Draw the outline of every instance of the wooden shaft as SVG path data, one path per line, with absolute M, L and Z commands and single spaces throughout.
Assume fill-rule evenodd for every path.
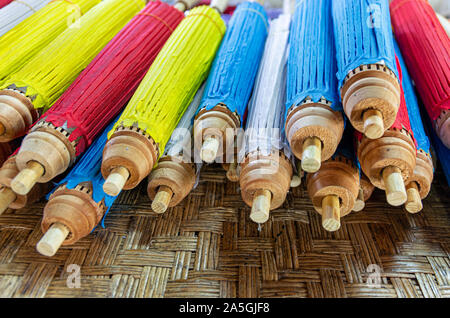
M 441 114 L 440 115 L 436 121 L 436 130 L 437 134 L 445 146 L 450 149 L 450 111 L 448 110 L 442 110 Z
M 178 2 L 176 3 L 175 3 L 173 7 L 178 10 L 182 12 L 183 12 L 187 9 L 185 4 L 182 2 Z
M 450 149 L 450 118 L 448 118 L 440 127 L 439 132 L 439 136 L 445 146 Z
M 0 124 L 0 136 L 4 134 L 5 132 L 5 127 L 1 122 Z
M 44 167 L 37 161 L 29 161 L 27 164 L 25 169 L 21 170 L 15 178 L 11 182 L 11 186 L 12 190 L 18 194 L 23 195 L 28 194 L 33 187 L 37 182 L 39 178 L 43 176 L 45 171 Z
M 24 134 L 32 123 L 37 119 L 38 115 L 37 111 L 34 108 L 30 100 L 22 94 L 13 90 L 4 89 L 0 91 L 0 123 L 2 127 L 2 132 L 0 135 L 0 142 L 7 142 L 16 138 Z
M 15 201 L 17 197 L 16 193 L 10 188 L 8 187 L 4 187 L 0 192 L 0 215 L 9 207 L 11 203 Z
M 363 114 L 363 132 L 366 137 L 370 139 L 376 139 L 381 138 L 384 132 L 384 126 L 382 113 L 380 111 L 373 109 L 368 109 L 370 110 L 366 110 Z
M 223 13 L 227 7 L 228 3 L 228 0 L 212 0 L 210 4 L 211 7 L 217 9 L 218 12 L 219 10 L 219 13 Z
M 175 206 L 181 202 L 190 192 L 193 188 L 196 182 L 196 173 L 194 164 L 183 163 L 171 156 L 168 156 L 160 158 L 158 165 L 151 173 L 148 179 L 147 192 L 148 196 L 153 202 L 152 207 L 155 212 L 160 213 L 164 212 L 169 207 Z M 164 202 L 162 209 L 157 206 L 161 206 L 161 202 Z
M 240 171 L 240 166 L 236 162 L 232 162 L 229 166 L 228 170 L 226 174 L 228 180 L 232 182 L 237 182 L 239 181 Z
M 169 206 L 171 200 L 173 195 L 173 192 L 170 187 L 162 185 L 163 186 L 160 186 L 151 206 L 153 211 L 156 213 L 160 214 L 165 212 Z
M 419 190 L 418 185 L 415 181 L 411 181 L 406 187 L 407 199 L 405 205 L 405 209 L 410 213 L 415 213 L 420 212 L 423 208 L 423 206 Z
M 214 137 L 210 136 L 206 138 L 205 138 L 204 142 L 202 146 L 200 156 L 202 160 L 208 163 L 212 163 L 215 159 L 217 155 L 217 153 L 219 149 L 220 144 L 218 139 Z
M 310 137 L 304 140 L 303 149 L 301 162 L 301 166 L 304 171 L 311 173 L 317 172 L 320 168 L 321 164 L 321 156 L 322 144 L 319 138 L 315 137 Z
M 362 188 L 360 188 L 353 208 L 353 211 L 358 212 L 363 210 L 365 206 L 364 196 L 364 192 Z
M 407 195 L 401 171 L 398 167 L 389 166 L 384 168 L 382 172 L 382 176 L 385 187 L 387 202 L 391 205 L 395 206 L 399 206 L 405 203 L 407 199 Z
M 294 174 L 291 180 L 290 187 L 297 187 L 301 185 L 301 179 L 299 175 L 295 174 Z
M 185 0 L 181 1 L 177 0 L 179 1 L 175 3 L 173 7 L 178 10 L 182 12 L 183 12 L 191 8 L 198 2 L 200 1 L 196 0 Z
M 301 167 L 301 161 L 295 160 L 295 164 L 297 169 L 297 173 L 294 173 L 292 178 L 291 181 L 290 187 L 297 187 L 301 185 L 303 175 L 303 171 Z
M 327 195 L 322 200 L 322 225 L 325 230 L 330 231 L 337 231 L 340 227 L 340 204 L 339 197 L 335 195 Z
M 108 195 L 113 196 L 117 196 L 122 190 L 124 186 L 130 175 L 129 170 L 124 167 L 120 166 L 113 169 L 105 181 L 104 186 L 103 184 L 103 189 Z
M 55 255 L 58 250 L 67 237 L 69 233 L 69 229 L 65 225 L 61 223 L 54 223 L 48 230 L 37 244 L 36 247 L 37 251 L 42 255 L 51 257 L 51 256 Z
M 264 223 L 268 220 L 269 216 L 272 196 L 271 191 L 267 190 L 260 189 L 255 192 L 251 210 L 250 217 L 254 222 L 259 223 Z

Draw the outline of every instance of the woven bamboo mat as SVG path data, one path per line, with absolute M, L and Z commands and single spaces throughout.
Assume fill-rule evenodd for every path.
M 138 189 L 122 193 L 106 220 L 106 229 L 99 229 L 73 246 L 63 248 L 52 258 L 43 257 L 35 251 L 35 245 L 41 236 L 40 223 L 44 201 L 26 209 L 5 212 L 0 218 L 0 296 L 5 297 L 450 297 L 450 240 L 449 189 L 439 169 L 431 192 L 424 204 L 424 211 L 416 215 L 407 214 L 403 209 L 387 206 L 382 191 L 376 191 L 364 212 L 352 213 L 343 219 L 342 228 L 332 235 L 321 228 L 319 216 L 313 209 L 303 185 L 293 190 L 282 208 L 272 212 L 270 221 L 260 229 L 248 219 L 249 209 L 241 201 L 238 185 L 226 181 L 223 171 L 213 165 L 203 170 L 198 188 L 178 206 L 159 216 L 153 213 L 143 183 Z M 67 281 L 74 282 L 72 264 L 80 265 L 80 288 L 69 288 Z

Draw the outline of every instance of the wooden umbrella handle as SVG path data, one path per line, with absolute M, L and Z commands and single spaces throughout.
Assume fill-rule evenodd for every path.
M 223 13 L 227 7 L 228 5 L 228 0 L 212 0 L 210 5 L 211 7 L 216 9 L 221 13 Z
M 4 187 L 0 192 L 0 215 L 9 207 L 11 203 L 15 201 L 17 197 L 16 193 L 10 188 L 8 187 Z
M 322 144 L 319 138 L 315 137 L 311 137 L 304 140 L 303 149 L 301 162 L 301 166 L 304 171 L 311 173 L 317 172 L 320 168 L 321 164 L 321 156 Z
M 407 195 L 401 171 L 398 167 L 389 166 L 384 168 L 382 172 L 382 176 L 385 187 L 387 202 L 394 206 L 399 206 L 405 203 L 407 199 Z
M 260 189 L 255 192 L 252 206 L 251 211 L 250 218 L 255 222 L 260 224 L 264 223 L 268 220 L 270 212 L 270 208 L 272 195 L 269 190 Z
M 406 186 L 407 200 L 405 204 L 405 209 L 410 213 L 416 213 L 420 212 L 423 208 L 423 206 L 418 186 L 417 182 L 413 181 Z
M 159 187 L 158 191 L 153 201 L 151 206 L 153 211 L 159 214 L 164 213 L 167 209 L 168 208 L 172 198 L 173 194 L 173 192 L 171 188 L 163 185 Z
M 341 224 L 340 223 L 340 204 L 339 197 L 335 195 L 328 195 L 322 199 L 322 227 L 328 231 L 335 231 L 339 229 Z
M 301 161 L 295 160 L 294 158 L 297 171 L 297 172 L 293 174 L 290 185 L 292 188 L 300 186 L 302 182 L 302 178 L 304 173 L 302 168 L 301 165 Z
M 11 181 L 11 187 L 14 192 L 21 195 L 25 195 L 30 192 L 30 191 L 37 182 L 44 174 L 45 170 L 43 166 L 39 162 L 35 161 L 31 161 L 27 163 L 26 168 L 20 171 L 18 175 Z
M 124 167 L 120 166 L 113 169 L 105 181 L 104 186 L 103 184 L 103 189 L 108 195 L 113 196 L 117 196 L 122 190 L 124 186 L 130 175 L 129 170 Z

